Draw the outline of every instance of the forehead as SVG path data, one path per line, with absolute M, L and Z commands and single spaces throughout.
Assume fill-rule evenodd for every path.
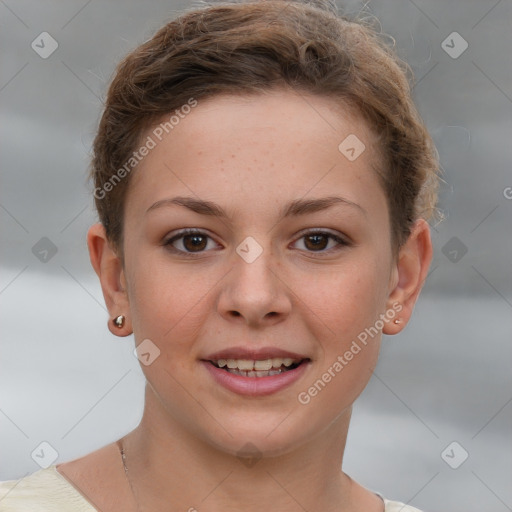
M 377 184 L 376 175 L 372 168 L 378 160 L 375 138 L 363 119 L 350 110 L 328 98 L 286 90 L 278 90 L 262 94 L 245 96 L 226 95 L 200 100 L 193 109 L 184 109 L 180 116 L 163 116 L 162 120 L 144 134 L 143 140 L 150 136 L 154 146 L 138 165 L 132 177 L 127 199 L 138 211 L 173 192 L 213 198 L 217 195 L 228 195 L 227 200 L 234 201 L 233 193 L 252 191 L 254 199 L 260 194 L 277 203 L 285 190 L 296 196 L 304 196 L 309 190 L 324 195 L 335 187 L 353 188 L 346 193 L 357 195 L 357 190 Z

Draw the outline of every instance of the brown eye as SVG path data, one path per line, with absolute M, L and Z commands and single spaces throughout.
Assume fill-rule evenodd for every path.
M 308 252 L 329 253 L 350 245 L 350 242 L 339 236 L 333 233 L 321 231 L 315 231 L 304 234 L 294 243 L 299 245 L 297 248 Z
M 189 254 L 206 252 L 218 246 L 212 238 L 204 232 L 187 230 L 177 234 L 165 242 L 164 245 L 174 252 L 184 254 Z
M 323 234 L 311 234 L 313 235 L 308 235 L 304 237 L 305 242 L 305 246 L 310 250 L 322 250 L 326 248 L 330 237 Z
M 191 252 L 200 251 L 206 248 L 207 244 L 207 237 L 203 235 L 193 234 L 195 235 L 187 235 L 183 237 L 183 245 L 185 249 Z

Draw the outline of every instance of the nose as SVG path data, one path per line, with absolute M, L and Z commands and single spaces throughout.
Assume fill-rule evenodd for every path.
M 228 321 L 247 325 L 254 328 L 273 325 L 282 322 L 291 312 L 291 292 L 280 273 L 279 268 L 268 251 L 264 251 L 256 260 L 249 263 L 235 254 L 234 266 L 227 276 L 219 296 L 217 306 L 219 314 Z

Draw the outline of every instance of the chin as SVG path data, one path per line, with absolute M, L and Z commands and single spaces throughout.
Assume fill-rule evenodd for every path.
M 241 414 L 217 427 L 204 429 L 202 439 L 217 450 L 242 459 L 251 459 L 265 457 L 276 457 L 290 453 L 314 438 L 321 429 L 321 425 L 312 422 L 310 417 L 301 417 L 288 409 L 279 414 L 261 413 L 242 416 Z

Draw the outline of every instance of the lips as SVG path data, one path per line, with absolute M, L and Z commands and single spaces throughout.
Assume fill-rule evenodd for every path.
M 241 347 L 235 347 L 214 353 L 201 360 L 203 364 L 216 381 L 224 387 L 239 394 L 254 396 L 271 394 L 289 385 L 302 375 L 311 361 L 307 356 L 274 348 L 249 349 Z
M 233 374 L 248 377 L 262 377 L 271 376 L 286 372 L 294 369 L 304 361 L 310 359 L 301 355 L 273 348 L 265 348 L 256 350 L 252 350 L 240 347 L 238 348 L 227 349 L 210 355 L 206 360 L 215 366 Z
M 249 377 L 263 377 L 275 375 L 294 369 L 303 361 L 299 360 L 294 360 L 291 358 L 270 358 L 261 360 L 239 359 L 220 359 L 216 361 L 211 361 L 212 364 L 218 368 L 221 368 L 233 374 Z
M 202 359 L 213 361 L 221 359 L 233 359 L 238 360 L 242 359 L 249 360 L 261 360 L 277 358 L 290 358 L 297 361 L 308 359 L 308 356 L 283 350 L 273 347 L 265 347 L 258 349 L 250 349 L 243 347 L 234 347 L 215 352 Z

